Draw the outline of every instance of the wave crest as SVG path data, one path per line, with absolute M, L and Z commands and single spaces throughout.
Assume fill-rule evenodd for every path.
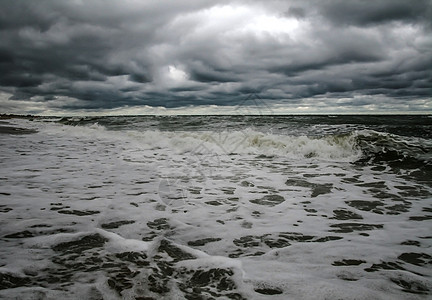
M 340 134 L 329 134 L 320 136 L 293 135 L 266 133 L 247 128 L 243 130 L 205 131 L 194 130 L 190 131 L 173 130 L 163 131 L 156 129 L 129 130 L 125 129 L 117 130 L 109 130 L 103 125 L 99 125 L 96 118 L 81 118 L 73 119 L 69 118 L 57 125 L 57 129 L 50 128 L 56 130 L 66 131 L 73 135 L 81 135 L 133 143 L 137 147 L 150 150 L 165 149 L 178 154 L 209 154 L 224 155 L 243 154 L 273 156 L 281 156 L 294 159 L 314 159 L 332 161 L 365 163 L 370 162 L 392 162 L 396 161 L 415 162 L 419 164 L 432 163 L 432 142 L 428 140 L 369 130 L 363 130 Z M 72 121 L 73 125 L 68 123 Z
M 432 163 L 432 144 L 430 140 L 420 138 L 404 137 L 393 134 L 385 133 L 369 130 L 365 130 L 360 132 L 356 142 L 362 150 L 363 154 L 359 162 L 371 162 L 404 163 L 405 166 L 418 167 L 423 167 Z
M 350 134 L 321 137 L 322 138 L 303 136 L 291 136 L 271 134 L 267 134 L 251 130 L 214 132 L 216 131 L 198 132 L 166 132 L 147 130 L 142 132 L 130 132 L 130 135 L 140 140 L 149 147 L 154 149 L 169 148 L 181 154 L 189 153 L 200 154 L 207 154 L 211 153 L 219 155 L 250 154 L 250 155 L 283 156 L 290 158 L 312 158 L 336 161 L 353 161 L 357 159 L 361 156 L 361 152 L 356 143 L 356 134 Z

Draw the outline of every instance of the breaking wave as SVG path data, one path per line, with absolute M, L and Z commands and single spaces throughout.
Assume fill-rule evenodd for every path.
M 155 151 L 165 149 L 177 154 L 213 155 L 230 155 L 243 154 L 273 156 L 282 156 L 293 159 L 313 159 L 331 161 L 354 162 L 366 163 L 389 162 L 407 163 L 411 167 L 429 165 L 432 161 L 432 144 L 429 140 L 370 130 L 354 130 L 350 132 L 326 134 L 318 136 L 279 134 L 258 131 L 252 128 L 232 130 L 182 130 L 181 126 L 168 130 L 161 130 L 153 127 L 147 122 L 138 126 L 131 118 L 127 118 L 128 125 L 115 118 L 111 119 L 94 117 L 77 117 L 75 118 L 63 118 L 57 121 L 55 128 L 51 127 L 47 130 L 62 131 L 67 131 L 71 134 L 94 138 L 113 139 L 142 149 Z M 103 121 L 102 125 L 97 121 Z
M 366 130 L 361 132 L 360 132 L 357 138 L 357 146 L 362 150 L 362 155 L 359 162 L 366 163 L 388 163 L 394 167 L 410 169 L 427 167 L 432 169 L 432 144 L 430 140 L 419 138 L 408 137 L 396 135 L 395 134 L 383 133 L 370 130 Z

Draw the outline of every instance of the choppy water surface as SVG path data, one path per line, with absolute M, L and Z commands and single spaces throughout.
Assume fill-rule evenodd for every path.
M 432 117 L 425 116 L 184 116 L 180 117 L 110 117 L 39 119 L 32 121 L 14 119 L 0 125 L 25 128 L 24 134 L 4 133 L 0 136 L 0 298 L 37 299 L 367 299 L 428 299 L 432 293 L 431 267 L 432 209 Z

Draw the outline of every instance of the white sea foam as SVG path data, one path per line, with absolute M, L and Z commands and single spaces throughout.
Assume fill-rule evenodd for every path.
M 27 286 L 2 289 L 0 298 L 93 298 L 119 299 L 123 297 L 148 296 L 170 299 L 184 295 L 179 285 L 186 285 L 213 268 L 227 271 L 211 275 L 225 282 L 233 281 L 236 287 L 227 291 L 211 290 L 227 298 L 229 293 L 239 293 L 249 299 L 426 299 L 432 289 L 430 262 L 430 204 L 432 189 L 429 185 L 397 171 L 384 163 L 379 165 L 353 163 L 361 154 L 357 147 L 358 135 L 366 136 L 364 131 L 318 138 L 264 133 L 250 129 L 242 131 L 187 131 L 127 130 L 111 131 L 100 125 L 74 127 L 59 124 L 12 120 L 14 125 L 40 130 L 34 135 L 3 135 L 1 141 L 0 200 L 0 273 L 30 280 Z M 150 278 L 164 277 L 157 271 L 166 266 L 169 291 L 164 294 L 150 291 Z M 165 193 L 170 203 L 160 200 L 160 182 L 170 178 L 183 193 Z M 66 281 L 66 292 L 54 291 L 59 283 L 50 283 L 48 278 Z M 115 264 L 123 266 L 130 271 L 119 271 Z M 123 287 L 121 297 L 114 289 Z M 167 205 L 181 200 L 183 205 Z M 124 277 L 130 285 L 121 286 Z M 70 271 L 72 277 L 61 277 Z M 191 272 L 182 274 L 182 267 Z M 63 247 L 70 246 L 70 253 Z

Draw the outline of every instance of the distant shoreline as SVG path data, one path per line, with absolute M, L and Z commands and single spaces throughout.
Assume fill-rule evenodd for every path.
M 15 119 L 28 119 L 41 118 L 41 116 L 32 115 L 28 114 L 27 115 L 11 114 L 0 114 L 0 120 Z

